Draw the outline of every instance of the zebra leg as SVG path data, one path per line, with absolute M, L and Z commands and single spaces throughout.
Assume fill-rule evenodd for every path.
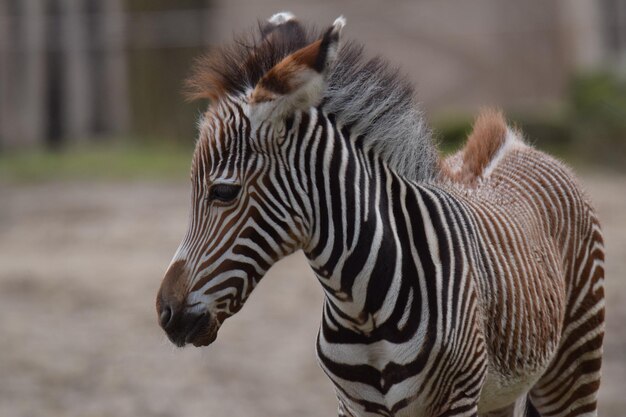
M 466 338 L 458 343 L 465 348 L 464 354 L 443 361 L 446 368 L 444 372 L 434 377 L 437 394 L 433 396 L 436 404 L 433 408 L 435 417 L 478 417 L 478 407 L 481 391 L 484 385 L 487 374 L 487 347 L 480 328 L 474 323 L 474 327 L 470 327 Z M 476 317 L 477 309 L 475 304 L 466 315 L 468 322 L 472 317 Z M 457 369 L 453 375 L 445 375 L 449 369 Z
M 459 390 L 455 390 L 447 396 L 446 404 L 442 407 L 434 408 L 442 411 L 434 413 L 434 416 L 439 417 L 478 417 L 478 405 L 480 392 L 486 373 L 486 369 L 483 363 L 482 369 L 476 369 L 476 375 L 480 378 L 476 379 L 473 379 L 474 387 L 465 387 Z M 467 383 L 468 381 L 467 376 L 464 380 L 459 380 L 460 383 Z M 471 388 L 470 392 L 467 388 Z
M 557 361 L 560 364 L 552 368 L 548 374 L 538 382 L 531 392 L 531 399 L 532 403 L 542 417 L 597 417 L 597 394 L 600 383 L 600 367 L 602 348 L 600 346 L 591 346 L 572 363 L 567 358 Z M 592 345 L 600 343 L 591 341 Z
M 588 260 L 579 267 L 580 274 L 576 274 L 578 279 L 572 281 L 567 309 L 564 329 L 557 353 L 548 369 L 531 390 L 530 399 L 532 403 L 542 417 L 597 417 L 597 395 L 600 384 L 600 376 L 604 327 L 603 252 L 594 249 L 601 247 L 601 239 L 599 245 L 590 245 Z
M 531 402 L 542 417 L 597 417 L 597 393 L 599 389 L 603 331 L 599 330 L 589 334 L 579 342 L 562 344 L 559 352 L 552 365 L 531 391 Z

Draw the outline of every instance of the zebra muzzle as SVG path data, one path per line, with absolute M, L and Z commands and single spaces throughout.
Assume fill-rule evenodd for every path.
M 220 324 L 219 319 L 205 307 L 199 303 L 188 304 L 186 283 L 188 279 L 185 260 L 180 259 L 171 264 L 163 280 L 156 299 L 156 306 L 158 321 L 172 343 L 180 347 L 190 343 L 196 346 L 207 346 L 215 340 Z
M 166 333 L 170 341 L 179 347 L 189 344 L 196 346 L 207 346 L 216 339 L 219 325 L 216 319 L 207 311 L 202 312 L 192 311 L 188 311 L 183 307 L 162 302 L 159 306 L 159 323 Z

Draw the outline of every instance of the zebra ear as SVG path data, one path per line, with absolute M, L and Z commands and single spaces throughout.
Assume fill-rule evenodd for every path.
M 284 34 L 294 35 L 289 32 L 297 32 L 297 35 L 304 36 L 304 31 L 301 25 L 292 13 L 286 11 L 274 14 L 273 16 L 266 21 L 260 24 L 260 30 L 263 39 L 267 39 L 279 32 L 287 32 Z
M 341 31 L 345 24 L 345 18 L 339 17 L 320 39 L 294 52 L 279 62 L 262 77 L 255 87 L 250 96 L 250 102 L 252 109 L 259 118 L 265 119 L 269 117 L 283 118 L 297 110 L 302 110 L 318 104 L 322 97 L 326 84 L 327 76 L 336 60 Z

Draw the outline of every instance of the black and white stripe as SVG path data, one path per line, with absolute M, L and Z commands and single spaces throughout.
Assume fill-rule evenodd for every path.
M 192 172 L 193 191 L 189 230 L 172 262 L 185 271 L 183 295 L 188 308 L 216 319 L 218 327 L 240 308 L 273 262 L 302 248 L 326 293 L 317 345 L 320 364 L 337 389 L 340 416 L 462 416 L 491 415 L 594 416 L 600 376 L 604 312 L 602 235 L 595 214 L 569 171 L 562 164 L 528 146 L 510 128 L 500 150 L 474 187 L 438 178 L 435 148 L 410 97 L 400 93 L 403 84 L 378 61 L 361 61 L 356 49 L 343 49 L 320 102 L 307 110 L 295 110 L 283 119 L 258 120 L 247 89 L 221 98 L 202 119 Z M 227 205 L 206 201 L 215 184 L 236 184 L 242 188 L 237 199 Z M 402 133 L 413 127 L 417 129 L 402 148 Z

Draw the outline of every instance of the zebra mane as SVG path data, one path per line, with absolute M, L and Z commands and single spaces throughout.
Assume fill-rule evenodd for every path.
M 379 153 L 393 170 L 408 179 L 418 181 L 426 181 L 434 178 L 437 170 L 438 152 L 424 118 L 415 101 L 413 87 L 409 81 L 380 57 L 366 58 L 361 45 L 350 40 L 341 46 L 334 66 L 329 74 L 320 107 L 326 112 L 334 115 L 338 124 L 349 127 L 351 134 L 358 136 L 363 146 Z M 189 99 L 207 98 L 214 103 L 224 96 L 244 94 L 254 88 L 262 77 L 285 57 L 320 38 L 321 32 L 313 28 L 307 28 L 295 19 L 274 26 L 270 23 L 260 23 L 257 31 L 236 38 L 234 43 L 228 46 L 217 48 L 198 60 L 187 83 L 187 95 Z
M 348 42 L 339 49 L 337 61 L 329 77 L 322 105 L 326 112 L 335 114 L 339 124 L 350 126 L 351 132 L 362 136 L 364 146 L 376 149 L 393 170 L 411 180 L 429 180 L 435 177 L 438 158 L 438 152 L 426 122 L 414 99 L 414 91 L 410 82 L 381 57 L 365 58 L 362 46 L 354 42 Z

